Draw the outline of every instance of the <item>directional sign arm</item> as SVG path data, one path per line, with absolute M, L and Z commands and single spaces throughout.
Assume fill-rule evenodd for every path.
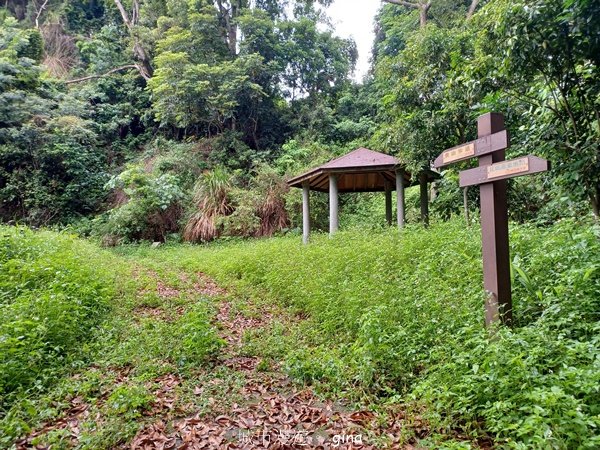
M 509 138 L 507 130 L 503 130 L 481 138 L 474 141 L 451 148 L 441 153 L 436 159 L 434 163 L 434 168 L 440 168 L 450 164 L 462 161 L 492 153 L 509 147 Z
M 483 184 L 525 175 L 529 175 L 547 171 L 550 169 L 550 164 L 547 160 L 531 155 L 525 157 L 512 160 L 504 161 L 459 172 L 460 182 L 460 187 L 464 187 Z

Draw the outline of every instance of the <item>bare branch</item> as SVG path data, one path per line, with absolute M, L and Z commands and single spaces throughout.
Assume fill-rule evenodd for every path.
M 120 67 L 114 68 L 103 74 L 91 75 L 84 77 L 65 81 L 66 84 L 70 84 L 83 82 L 88 80 L 102 78 L 110 75 L 117 72 L 128 69 L 135 69 L 143 73 L 138 66 L 133 64 L 129 65 L 122 66 Z
M 38 29 L 39 29 L 39 19 L 42 13 L 46 7 L 49 1 L 50 0 L 45 0 L 37 12 L 35 19 L 35 28 Z
M 133 0 L 132 9 L 132 18 L 131 20 L 133 25 L 137 24 L 139 19 L 140 14 L 139 11 L 140 8 L 138 0 Z
M 133 42 L 133 55 L 135 60 L 139 61 L 141 65 L 135 65 L 144 79 L 148 81 L 151 77 L 153 72 L 150 56 L 141 43 L 139 37 L 137 36 L 134 28 L 139 18 L 139 4 L 138 0 L 133 0 L 133 5 L 132 18 L 130 18 L 121 1 L 122 0 L 114 0 L 115 3 L 121 14 L 123 21 L 127 27 Z
M 122 3 L 120 0 L 114 0 L 116 5 L 120 12 L 124 22 L 128 28 L 129 29 L 131 30 L 132 26 L 132 24 L 129 18 L 129 16 Z
M 401 0 L 384 0 L 385 2 L 395 4 L 412 8 L 420 9 L 421 8 L 421 4 L 417 3 L 412 3 L 407 1 Z
M 432 4 L 432 0 L 430 0 L 427 2 L 422 1 L 418 1 L 415 3 L 403 0 L 382 0 L 385 2 L 389 3 L 403 6 L 411 8 L 418 9 L 419 10 L 420 26 L 422 27 L 426 26 L 427 22 L 427 18 L 428 12 Z

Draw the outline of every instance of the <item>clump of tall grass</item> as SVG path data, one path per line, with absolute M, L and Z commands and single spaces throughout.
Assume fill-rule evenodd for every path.
M 231 199 L 231 193 L 233 186 L 233 176 L 222 168 L 216 168 L 211 171 L 205 172 L 200 178 L 196 184 L 194 191 L 193 201 L 195 210 L 190 217 L 183 231 L 183 236 L 186 241 L 195 242 L 209 241 L 218 237 L 222 234 L 223 228 L 220 222 L 221 218 L 227 216 L 233 212 L 233 207 Z
M 221 168 L 206 172 L 196 184 L 194 198 L 194 209 L 184 229 L 183 236 L 186 241 L 195 242 L 207 242 L 222 236 L 259 237 L 270 236 L 288 226 L 289 221 L 286 209 L 285 196 L 289 189 L 284 179 L 273 170 L 265 167 L 260 167 L 246 186 L 240 186 L 233 176 Z
M 260 220 L 260 227 L 258 231 L 258 236 L 270 236 L 289 225 L 289 221 L 284 198 L 289 189 L 284 180 L 273 171 L 265 171 L 259 173 L 254 180 L 255 187 L 263 194 L 255 206 L 256 214 Z

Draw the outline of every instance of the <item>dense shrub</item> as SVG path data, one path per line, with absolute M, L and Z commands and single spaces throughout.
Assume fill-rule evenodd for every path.
M 92 121 L 86 104 L 61 92 L 58 85 L 42 75 L 42 70 L 37 61 L 41 51 L 39 31 L 23 31 L 14 19 L 1 15 L 0 20 L 0 221 L 20 220 L 36 226 L 71 220 L 79 216 L 96 212 L 104 198 L 102 187 L 106 180 L 106 157 L 97 147 L 98 139 L 96 124 Z
M 286 209 L 286 195 L 289 189 L 284 179 L 268 166 L 260 166 L 250 181 L 248 188 L 240 188 L 233 191 L 235 210 L 224 222 L 224 229 L 226 236 L 261 237 L 270 236 L 286 228 L 289 224 L 288 213 Z
M 182 208 L 181 203 L 185 196 L 179 185 L 179 180 L 173 175 L 148 172 L 138 165 L 130 167 L 114 178 L 106 186 L 123 194 L 124 198 L 121 204 L 117 204 L 108 214 L 108 219 L 103 228 L 106 243 L 113 243 L 121 239 L 128 240 L 138 240 L 143 239 L 157 241 L 164 241 L 167 235 L 178 231 Z
M 106 256 L 92 246 L 77 240 L 71 236 L 47 232 L 36 233 L 24 228 L 0 227 L 0 390 L 1 408 L 11 401 L 11 393 L 34 386 L 42 387 L 48 378 L 68 365 L 72 355 L 85 349 L 83 344 L 90 336 L 91 330 L 101 322 L 109 307 L 109 300 L 114 294 L 114 279 L 106 267 Z
M 563 223 L 543 233 L 532 227 L 519 227 L 512 232 L 515 243 L 515 274 L 517 283 L 522 286 L 517 297 L 517 326 L 512 329 L 501 329 L 493 340 L 477 327 L 464 326 L 461 334 L 450 340 L 444 355 L 436 353 L 434 365 L 414 393 L 441 407 L 440 418 L 447 425 L 462 419 L 470 427 L 483 419 L 488 429 L 511 446 L 537 448 L 599 448 L 600 438 L 596 430 L 600 424 L 600 268 L 600 242 L 589 229 L 573 229 L 571 223 Z
M 600 405 L 600 244 L 598 227 L 565 221 L 547 229 L 513 225 L 511 242 L 515 325 L 491 335 L 483 328 L 483 300 L 479 229 L 464 227 L 462 218 L 449 223 L 435 224 L 428 230 L 413 227 L 400 234 L 392 230 L 365 236 L 363 231 L 342 232 L 333 239 L 317 235 L 310 246 L 302 246 L 297 238 L 278 239 L 204 251 L 201 259 L 190 249 L 190 259 L 181 263 L 197 267 L 244 288 L 259 289 L 310 316 L 310 347 L 290 349 L 285 358 L 289 374 L 304 382 L 324 382 L 355 393 L 361 390 L 386 397 L 427 404 L 432 426 L 444 431 L 461 429 L 475 436 L 491 433 L 499 444 L 514 448 L 597 448 Z

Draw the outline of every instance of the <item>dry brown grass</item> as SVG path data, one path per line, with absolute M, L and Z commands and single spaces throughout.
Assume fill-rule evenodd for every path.
M 191 242 L 206 242 L 214 239 L 220 236 L 222 229 L 218 224 L 219 218 L 231 214 L 233 210 L 230 198 L 231 191 L 233 187 L 233 180 L 231 175 L 223 169 L 217 168 L 212 171 L 206 172 L 200 179 L 195 188 L 194 202 L 196 206 L 196 211 L 191 216 L 184 229 L 183 236 L 184 240 Z
M 78 52 L 74 38 L 66 34 L 62 23 L 58 22 L 45 23 L 40 29 L 44 42 L 44 48 L 45 52 L 43 64 L 51 75 L 58 78 L 66 78 L 73 67 L 77 64 L 78 58 Z
M 205 173 L 197 185 L 195 199 L 196 209 L 188 221 L 183 233 L 184 239 L 191 242 L 206 242 L 219 237 L 223 234 L 244 237 L 261 237 L 270 236 L 290 225 L 284 198 L 289 189 L 283 178 L 273 171 L 262 167 L 252 180 L 248 189 L 234 188 L 232 178 L 227 173 L 220 169 Z
M 220 235 L 220 233 L 216 225 L 216 217 L 214 216 L 205 214 L 199 211 L 192 216 L 184 228 L 183 237 L 185 241 L 192 242 L 207 242 L 216 238 Z
M 263 191 L 259 201 L 255 208 L 256 214 L 260 220 L 260 227 L 258 233 L 259 236 L 271 236 L 276 232 L 281 230 L 289 225 L 289 218 L 285 206 L 284 195 L 289 189 L 286 183 L 275 174 L 267 174 L 264 180 L 260 180 L 261 176 L 257 176 L 257 183 L 264 182 Z

